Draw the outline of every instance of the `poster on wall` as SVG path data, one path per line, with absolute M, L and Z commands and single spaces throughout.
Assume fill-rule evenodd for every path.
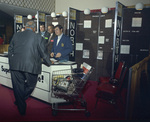
M 134 18 L 136 17 L 132 18 L 132 27 L 142 27 L 142 18 L 140 17 L 136 18 L 138 17 Z
M 83 58 L 89 58 L 90 52 L 89 50 L 83 50 Z
M 83 50 L 83 43 L 76 43 L 76 50 L 81 51 Z
M 103 58 L 103 50 L 98 50 L 97 55 L 97 59 L 102 60 Z

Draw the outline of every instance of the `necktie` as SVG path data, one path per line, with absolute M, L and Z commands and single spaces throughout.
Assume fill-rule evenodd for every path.
M 60 40 L 60 38 L 58 37 L 56 46 L 57 44 L 58 46 L 58 44 Z

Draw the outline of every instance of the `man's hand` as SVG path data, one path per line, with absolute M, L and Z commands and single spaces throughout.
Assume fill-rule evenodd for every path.
M 52 57 L 54 57 L 54 53 L 53 52 L 49 55 Z
M 61 57 L 61 53 L 57 53 L 55 57 L 57 58 Z
M 54 64 L 54 61 L 51 61 L 52 64 Z

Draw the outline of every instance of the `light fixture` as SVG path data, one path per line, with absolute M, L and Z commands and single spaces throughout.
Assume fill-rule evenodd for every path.
M 51 15 L 51 17 L 55 18 L 56 17 L 56 13 L 54 12 L 52 12 Z
M 103 14 L 108 12 L 108 8 L 106 7 L 102 7 L 101 11 Z
M 143 3 L 137 3 L 135 6 L 136 10 L 142 10 L 144 7 Z
M 37 13 L 35 16 L 36 20 L 37 18 Z
M 32 19 L 32 15 L 28 15 L 27 18 L 28 19 Z
M 67 17 L 68 15 L 67 11 L 63 11 L 62 14 L 63 17 Z
M 89 10 L 88 8 L 84 10 L 84 14 L 87 15 L 91 14 L 90 13 L 90 8 Z

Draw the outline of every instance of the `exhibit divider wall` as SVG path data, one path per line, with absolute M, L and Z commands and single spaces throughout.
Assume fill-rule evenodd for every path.
M 111 75 L 112 64 L 113 48 L 114 29 L 115 10 L 116 9 L 112 9 L 107 12 L 109 13 L 103 13 L 101 12 L 99 23 L 100 23 L 99 26 L 98 41 L 97 58 L 97 80 L 101 76 L 110 77 Z
M 143 8 L 143 10 L 137 10 L 134 8 L 124 8 L 123 11 L 124 11 L 123 24 L 122 36 L 121 45 L 120 59 L 123 60 L 125 60 L 129 67 L 130 67 L 142 60 L 149 55 L 149 51 L 150 45 L 149 41 L 150 39 L 150 17 L 149 19 L 150 13 L 150 8 Z
M 78 66 L 84 62 L 85 62 L 94 68 L 94 70 L 92 74 L 90 76 L 90 80 L 92 80 L 96 81 L 97 77 L 96 76 L 97 65 L 96 67 L 97 61 L 97 54 L 98 42 L 99 22 L 100 14 L 99 12 L 95 13 L 92 13 L 88 15 L 85 15 L 83 11 L 77 13 L 77 21 L 76 19 L 77 25 L 76 39 L 75 48 L 75 60 L 78 64 Z
M 114 26 L 115 10 L 113 9 L 111 9 L 107 12 L 109 13 L 103 13 L 100 11 L 92 12 L 88 15 L 85 15 L 83 11 L 78 13 L 77 16 L 78 17 L 77 22 L 77 27 L 76 52 L 76 57 L 75 59 L 77 63 L 87 62 L 87 63 L 93 67 L 94 67 L 94 72 L 95 73 L 91 74 L 90 80 L 99 81 L 99 77 L 101 76 L 105 76 L 107 77 L 111 76 L 113 49 L 114 28 Z

